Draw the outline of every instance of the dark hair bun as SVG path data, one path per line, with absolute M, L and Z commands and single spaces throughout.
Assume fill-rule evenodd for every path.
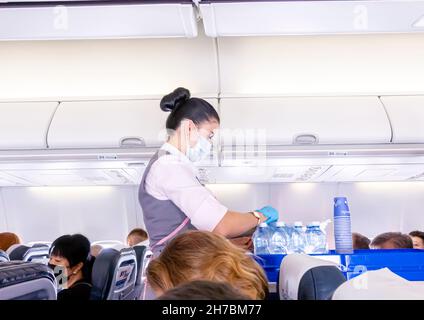
M 173 110 L 177 108 L 181 105 L 185 103 L 190 97 L 190 92 L 189 90 L 185 88 L 179 87 L 169 94 L 165 95 L 161 100 L 160 103 L 160 107 L 163 111 L 168 112 Z

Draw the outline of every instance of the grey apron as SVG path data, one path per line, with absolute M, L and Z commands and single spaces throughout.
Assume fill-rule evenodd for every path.
M 146 168 L 141 181 L 139 189 L 139 199 L 143 212 L 144 221 L 150 240 L 150 247 L 156 257 L 163 249 L 169 240 L 171 240 L 176 234 L 166 240 L 166 238 L 173 234 L 178 229 L 177 235 L 189 230 L 197 230 L 190 222 L 182 226 L 187 217 L 171 200 L 159 200 L 147 193 L 145 186 L 146 179 L 150 171 L 151 167 L 161 156 L 170 154 L 171 153 L 159 150 L 152 158 Z

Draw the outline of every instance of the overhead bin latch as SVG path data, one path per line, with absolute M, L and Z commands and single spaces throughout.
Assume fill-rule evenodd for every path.
M 123 147 L 145 147 L 146 145 L 146 144 L 143 138 L 137 137 L 125 137 L 120 139 L 120 146 Z
M 294 136 L 293 143 L 294 144 L 309 145 L 313 144 L 317 144 L 319 141 L 318 136 L 314 134 L 301 134 Z

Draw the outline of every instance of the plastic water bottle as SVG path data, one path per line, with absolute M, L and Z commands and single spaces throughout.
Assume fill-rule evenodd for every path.
M 257 229 L 256 230 L 253 236 L 254 252 L 256 255 L 261 254 L 270 254 L 269 246 L 270 242 L 270 232 L 271 234 L 270 228 L 267 223 L 261 223 Z
M 305 238 L 303 230 L 303 227 L 301 227 L 295 225 L 295 226 L 291 227 L 290 230 L 290 236 L 289 253 L 305 253 Z
M 288 237 L 287 233 L 285 229 L 285 223 L 280 221 L 276 223 L 275 228 L 273 231 L 270 243 L 270 252 L 273 254 L 287 254 L 287 249 L 289 240 Z
M 327 253 L 327 249 L 326 236 L 324 232 L 320 229 L 320 222 L 316 221 L 313 222 L 307 226 L 306 235 L 307 244 L 306 249 L 306 253 Z
M 335 252 L 345 254 L 354 252 L 353 251 L 352 235 L 351 228 L 351 224 L 350 213 L 346 197 L 334 197 L 334 230 L 336 251 Z

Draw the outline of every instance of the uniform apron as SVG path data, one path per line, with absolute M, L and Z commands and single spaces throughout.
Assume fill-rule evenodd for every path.
M 160 200 L 147 193 L 145 185 L 146 179 L 150 171 L 152 165 L 162 156 L 171 154 L 170 153 L 159 150 L 151 159 L 147 166 L 142 178 L 139 189 L 139 199 L 143 212 L 144 222 L 150 238 L 150 250 L 152 251 L 153 257 L 151 258 L 157 257 L 169 241 L 177 235 L 187 231 L 188 230 L 197 230 L 190 222 L 190 219 L 170 200 Z M 154 298 L 154 293 L 145 281 L 143 293 L 143 299 Z

